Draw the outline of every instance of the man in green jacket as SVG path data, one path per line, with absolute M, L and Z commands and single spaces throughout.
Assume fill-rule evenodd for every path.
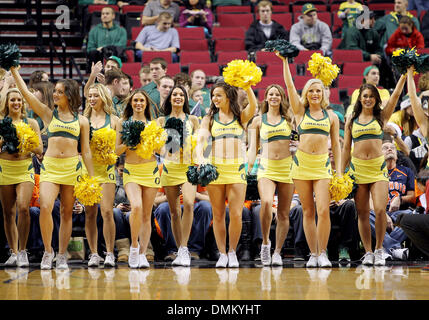
M 381 46 L 382 48 L 386 45 L 389 38 L 396 30 L 399 26 L 399 21 L 402 16 L 409 16 L 413 21 L 416 27 L 420 32 L 420 25 L 419 20 L 415 17 L 409 12 L 407 10 L 408 4 L 408 0 L 395 0 L 394 3 L 394 11 L 393 11 L 381 18 L 377 19 L 374 27 L 376 31 L 380 34 L 381 38 Z
M 127 41 L 127 34 L 125 29 L 114 22 L 115 16 L 114 10 L 110 7 L 104 7 L 101 12 L 101 23 L 93 27 L 90 31 L 88 37 L 87 50 L 88 66 L 91 66 L 93 61 L 95 63 L 112 55 L 119 56 L 120 58 L 122 49 L 125 49 Z

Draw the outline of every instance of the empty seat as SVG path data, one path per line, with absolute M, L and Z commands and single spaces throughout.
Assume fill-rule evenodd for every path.
M 272 65 L 271 63 L 266 65 L 265 76 L 283 76 L 283 69 L 281 66 L 273 64 Z M 291 64 L 289 65 L 292 77 L 294 77 L 297 73 L 296 66 L 295 64 Z
M 363 55 L 361 50 L 346 50 L 334 49 L 333 52 L 333 63 L 356 62 L 363 62 Z
M 201 40 L 193 39 L 180 39 L 180 49 L 186 51 L 204 51 L 209 49 L 208 47 L 208 43 L 206 39 L 199 39 Z
M 332 17 L 331 12 L 319 12 L 317 13 L 318 17 L 318 21 L 319 20 L 328 24 L 328 25 L 331 29 L 332 23 Z
M 211 57 L 209 52 L 207 51 L 181 51 L 180 54 L 180 61 L 181 65 L 187 65 L 190 63 L 196 63 L 194 62 L 203 63 L 210 63 L 211 61 Z
M 220 39 L 245 39 L 245 29 L 241 27 L 214 27 L 212 30 L 212 38 L 213 40 Z
M 219 51 L 240 51 L 245 50 L 245 44 L 244 40 L 234 39 L 218 39 L 213 43 L 215 44 L 214 51 L 215 53 Z
M 291 28 L 293 19 L 292 18 L 292 13 L 273 13 L 271 17 L 272 19 L 273 20 L 280 24 L 288 30 Z M 259 20 L 259 14 L 256 14 L 256 19 Z
M 139 75 L 131 75 L 131 76 L 133 83 L 133 89 L 137 89 L 141 87 L 142 86 L 140 82 L 140 78 Z
M 251 8 L 248 4 L 247 6 L 220 6 L 216 7 L 216 12 L 217 14 L 228 13 L 251 13 Z
M 131 38 L 132 40 L 136 40 L 138 36 L 143 28 L 143 27 L 139 26 L 141 27 L 135 26 L 137 27 L 132 27 L 131 30 Z
M 273 5 L 272 8 L 272 12 L 275 13 L 282 13 L 289 12 L 289 6 L 287 5 Z
M 178 31 L 179 37 L 180 40 L 185 39 L 205 39 L 204 28 L 202 27 L 189 28 L 183 27 L 176 27 L 178 28 L 174 28 Z
M 282 76 L 269 76 L 271 77 L 265 76 L 266 77 L 262 77 L 261 81 L 252 88 L 257 89 L 263 88 L 264 89 L 270 85 L 273 84 L 277 84 L 283 87 L 285 86 L 284 80 Z
M 330 88 L 330 96 L 329 101 L 332 103 L 337 104 L 341 104 L 341 101 L 339 96 L 339 92 L 338 88 Z
M 162 58 L 166 60 L 168 64 L 172 63 L 172 57 L 171 52 L 165 51 L 152 51 L 154 52 L 149 51 L 145 51 L 142 56 L 142 63 L 144 64 L 148 64 L 152 59 L 157 58 Z
M 364 69 L 372 64 L 371 62 L 345 62 L 342 69 L 342 74 L 345 75 L 357 75 L 362 76 L 363 74 Z
M 222 14 L 218 14 L 217 16 L 217 20 L 219 23 L 221 27 L 243 27 L 247 30 L 252 22 L 254 21 L 254 17 L 252 13 L 232 14 L 224 13 Z
M 274 52 L 270 52 L 258 51 L 256 53 L 256 64 L 260 65 L 267 64 L 277 64 L 281 65 L 283 63 L 281 59 L 280 58 L 276 56 Z
M 344 88 L 359 88 L 362 83 L 362 76 L 355 76 L 339 75 L 338 79 L 337 80 L 337 88 L 341 89 Z
M 376 11 L 385 10 L 389 11 L 389 12 L 394 10 L 394 3 L 390 2 L 385 2 L 387 3 L 369 3 L 369 5 L 368 6 L 371 11 Z
M 305 85 L 306 84 L 308 80 L 312 79 L 312 77 L 308 76 L 295 76 L 293 79 L 295 87 L 298 90 L 302 90 Z
M 126 62 L 128 63 L 123 63 L 123 65 L 121 69 L 123 72 L 131 76 L 135 75 L 139 75 L 138 74 L 141 68 L 141 63 L 139 62 Z
M 122 13 L 125 14 L 131 13 L 140 14 L 140 16 L 143 12 L 145 7 L 144 5 L 126 5 L 122 7 Z
M 221 51 L 217 52 L 217 63 L 221 65 L 225 65 L 231 61 L 234 60 L 238 59 L 245 60 L 248 58 L 247 55 L 247 51 L 243 51 Z
M 332 50 L 337 49 L 342 40 L 341 38 L 333 38 L 332 41 L 333 39 L 332 44 Z
M 203 70 L 206 74 L 206 76 L 219 76 L 220 74 L 219 65 L 216 63 L 192 63 L 188 65 L 190 66 L 189 67 L 188 71 L 189 75 L 192 71 L 199 69 Z
M 318 53 L 323 54 L 322 51 L 318 50 L 311 50 L 307 51 L 300 51 L 298 56 L 294 58 L 294 63 L 299 64 L 305 64 L 311 59 L 311 55 L 315 53 Z
M 92 5 L 88 5 L 88 7 L 87 9 L 90 14 L 94 12 L 101 12 L 104 7 L 109 7 L 113 8 L 116 13 L 119 13 L 119 7 L 116 5 L 100 5 L 94 4 Z

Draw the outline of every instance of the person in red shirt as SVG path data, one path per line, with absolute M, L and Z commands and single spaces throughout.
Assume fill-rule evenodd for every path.
M 396 31 L 392 34 L 387 43 L 387 46 L 385 50 L 387 55 L 391 56 L 394 51 L 401 48 L 414 48 L 419 49 L 424 48 L 425 44 L 424 42 L 424 38 L 421 32 L 419 32 L 411 18 L 407 16 L 404 16 L 400 19 L 399 26 Z

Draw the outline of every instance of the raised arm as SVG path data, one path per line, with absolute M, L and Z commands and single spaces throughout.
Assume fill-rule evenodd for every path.
M 419 126 L 422 133 L 426 136 L 427 128 L 428 117 L 425 113 L 422 107 L 421 102 L 417 95 L 416 90 L 414 79 L 414 68 L 412 67 L 407 70 L 407 78 L 408 82 L 407 83 L 408 95 L 409 95 L 412 108 L 416 121 Z
M 299 115 L 303 114 L 304 110 L 304 109 L 300 100 L 300 97 L 295 87 L 292 76 L 290 70 L 287 58 L 286 58 L 282 56 L 277 52 L 276 53 L 277 56 L 282 59 L 283 63 L 283 74 L 284 80 L 286 85 L 290 103 L 294 115 Z
M 81 132 L 80 138 L 81 136 L 80 144 L 81 142 L 81 152 L 82 158 L 87 169 L 89 176 L 94 176 L 94 171 L 92 158 L 92 154 L 90 148 L 89 141 L 89 137 L 90 129 L 89 122 L 87 118 L 81 115 L 79 115 L 79 120 Z
M 10 68 L 12 75 L 14 78 L 17 86 L 19 90 L 31 107 L 36 114 L 42 119 L 45 124 L 49 124 L 52 118 L 53 111 L 30 92 L 27 86 L 18 71 L 20 66 L 16 67 L 12 67 Z
M 406 79 L 407 79 L 405 75 L 401 75 L 401 76 L 396 86 L 394 91 L 390 97 L 385 107 L 382 112 L 383 120 L 385 122 L 387 122 L 390 118 L 393 113 L 398 101 L 401 94 L 403 90 Z
M 247 96 L 249 103 L 243 110 L 241 113 L 241 121 L 243 125 L 244 125 L 253 118 L 257 105 L 257 100 L 253 90 L 250 86 L 246 91 Z
M 92 63 L 91 72 L 87 82 L 86 83 L 84 89 L 84 96 L 87 97 L 88 95 L 89 87 L 93 84 L 94 84 L 98 74 L 100 73 L 103 67 L 103 65 L 101 61 L 98 61 L 96 64 Z
M 248 158 L 248 172 L 251 172 L 255 161 L 257 156 L 257 152 L 259 148 L 259 141 L 260 143 L 259 134 L 261 118 L 262 117 L 258 116 L 252 122 L 248 129 L 248 148 L 247 152 Z

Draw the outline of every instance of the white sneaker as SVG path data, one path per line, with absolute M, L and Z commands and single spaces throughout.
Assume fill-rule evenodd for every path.
M 58 253 L 56 257 L 56 269 L 64 270 L 68 269 L 67 259 L 67 255 L 65 254 L 60 254 Z
M 232 251 L 228 252 L 228 267 L 233 268 L 237 268 L 239 267 L 239 263 L 237 258 L 236 253 L 235 251 Z
M 139 266 L 139 254 L 140 246 L 138 245 L 139 246 L 135 248 L 131 246 L 130 247 L 130 252 L 128 260 L 129 267 L 132 268 L 138 268 Z
M 323 268 L 324 267 L 332 267 L 332 263 L 329 260 L 327 256 L 326 251 L 322 251 L 320 255 L 318 257 L 318 266 Z
M 103 261 L 103 259 L 97 254 L 99 253 L 93 253 L 89 255 L 88 267 L 98 267 L 100 263 L 104 262 Z
M 272 256 L 272 262 L 272 266 L 283 266 L 283 261 L 281 255 L 278 253 L 274 252 Z
M 371 252 L 366 252 L 364 256 L 361 258 L 362 262 L 362 265 L 369 266 L 375 265 L 374 264 L 374 254 Z
M 41 269 L 44 270 L 48 270 L 52 269 L 52 263 L 55 256 L 54 252 L 50 253 L 49 253 L 45 251 L 44 250 L 44 254 L 41 261 Z
M 404 261 L 408 259 L 409 249 L 407 248 L 401 248 L 397 249 L 391 248 L 390 251 L 393 257 L 394 258 L 398 260 L 404 260 Z
M 104 267 L 115 267 L 115 257 L 113 253 L 114 252 L 107 252 L 105 258 L 104 263 Z
M 149 268 L 150 266 L 150 265 L 147 259 L 145 254 L 140 254 L 139 257 L 139 263 L 138 267 L 141 268 Z
M 307 263 L 306 262 L 306 267 L 310 268 L 315 267 L 319 266 L 318 265 L 318 256 L 315 254 L 311 253 L 310 257 Z
M 380 249 L 376 249 L 374 253 L 374 266 L 384 266 L 385 264 L 385 259 L 383 255 L 384 249 L 382 248 Z
M 181 266 L 182 264 L 182 247 L 179 247 L 176 258 L 173 260 L 172 265 L 173 266 Z
M 29 267 L 29 263 L 27 251 L 26 250 L 22 250 L 18 252 L 17 257 L 16 265 L 19 267 Z
M 181 265 L 185 267 L 189 267 L 191 263 L 191 257 L 187 247 L 182 247 L 182 250 L 181 255 L 182 253 L 181 261 Z
M 226 268 L 228 263 L 228 256 L 226 254 L 220 253 L 219 259 L 218 260 L 216 264 L 216 268 Z
M 17 254 L 16 254 L 12 251 L 10 251 L 10 257 L 8 259 L 4 264 L 5 267 L 16 267 L 17 265 Z
M 269 241 L 267 245 L 262 244 L 261 247 L 260 255 L 263 266 L 270 266 L 271 264 L 271 242 Z

